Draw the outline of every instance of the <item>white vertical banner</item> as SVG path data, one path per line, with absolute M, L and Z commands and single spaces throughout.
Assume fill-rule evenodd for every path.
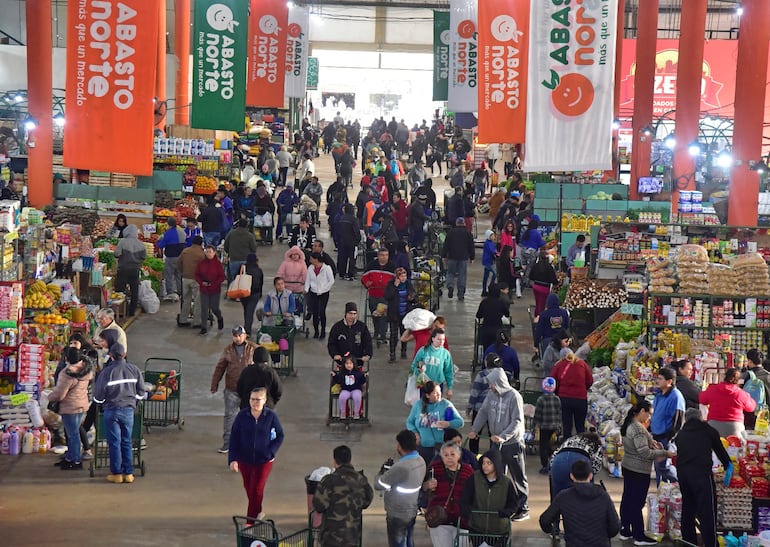
M 450 66 L 448 82 L 448 109 L 453 112 L 476 112 L 478 103 L 478 68 L 479 64 L 478 45 L 477 12 L 477 0 L 450 0 Z
M 286 97 L 304 99 L 306 91 L 309 45 L 309 8 L 292 4 L 288 12 L 287 44 L 286 53 L 284 93 Z
M 612 132 L 617 0 L 585 0 L 571 4 L 531 0 L 528 91 L 527 98 L 526 151 L 524 167 L 527 171 L 576 171 L 612 169 Z

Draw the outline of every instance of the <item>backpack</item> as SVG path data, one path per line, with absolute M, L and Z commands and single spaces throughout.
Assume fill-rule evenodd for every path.
M 748 371 L 748 378 L 744 384 L 744 389 L 756 403 L 757 409 L 766 404 L 766 394 L 765 385 L 763 381 L 757 378 L 753 371 Z

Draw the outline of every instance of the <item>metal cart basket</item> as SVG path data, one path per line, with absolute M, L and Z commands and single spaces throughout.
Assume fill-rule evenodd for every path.
M 285 339 L 288 344 L 288 349 L 282 350 L 270 351 L 272 359 L 272 366 L 280 376 L 297 376 L 297 372 L 294 366 L 294 345 L 296 330 L 293 325 L 283 326 L 266 326 L 262 325 L 259 330 L 256 337 L 258 342 L 262 334 L 268 334 L 275 343 L 279 343 L 281 339 Z
M 144 372 L 144 382 L 154 385 L 154 391 L 148 395 L 148 399 L 144 404 L 144 426 L 148 433 L 151 426 L 166 427 L 170 425 L 175 425 L 181 430 L 184 425 L 184 419 L 180 415 L 182 379 L 182 365 L 181 360 L 174 358 L 149 358 L 145 361 Z
M 304 528 L 292 534 L 281 536 L 272 520 L 257 520 L 246 517 L 232 517 L 235 524 L 235 534 L 237 547 L 313 547 L 314 543 L 313 532 L 310 528 Z
M 491 547 L 511 547 L 512 543 L 510 533 L 496 534 L 485 533 L 478 531 L 473 531 L 461 529 L 458 521 L 458 532 L 455 538 L 454 547 L 462 547 L 485 544 Z M 477 515 L 483 518 L 498 519 L 500 518 L 496 512 L 476 511 L 472 511 L 471 516 Z M 510 520 L 506 519 L 509 527 L 510 529 Z
M 103 412 L 100 407 L 97 412 L 97 418 L 95 422 L 96 434 L 94 449 L 94 455 L 89 467 L 89 473 L 90 477 L 95 477 L 95 469 L 109 467 L 109 450 L 106 438 L 106 431 Z M 142 457 L 142 446 L 143 414 L 144 404 L 140 402 L 135 410 L 132 434 L 133 462 L 134 467 L 139 469 L 141 476 L 145 475 L 146 469 L 144 461 Z

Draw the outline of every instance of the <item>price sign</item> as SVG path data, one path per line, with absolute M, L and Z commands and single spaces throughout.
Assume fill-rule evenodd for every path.
M 30 400 L 30 393 L 21 393 L 15 394 L 10 396 L 10 401 L 12 406 L 18 406 L 23 404 Z
M 622 303 L 620 312 L 624 314 L 640 316 L 643 312 L 643 308 L 642 304 Z

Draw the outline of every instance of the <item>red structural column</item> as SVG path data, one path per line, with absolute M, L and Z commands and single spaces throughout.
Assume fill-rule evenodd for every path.
M 616 40 L 615 61 L 613 107 L 613 118 L 618 120 L 620 109 L 620 88 L 622 77 L 621 63 L 622 59 L 623 42 L 625 35 L 625 0 L 618 0 L 618 7 L 616 27 Z M 611 178 L 617 179 L 619 175 L 618 152 L 618 136 L 619 130 L 615 128 L 613 123 L 612 152 L 612 171 L 605 171 L 604 180 Z
M 758 67 L 766 67 L 768 63 L 768 47 L 770 43 L 770 3 L 766 0 L 743 0 L 743 11 L 740 24 L 737 63 L 733 147 L 733 156 L 737 161 L 732 168 L 728 202 L 728 224 L 753 226 L 757 224 L 758 208 L 759 174 L 749 169 L 748 161 L 760 159 L 763 136 L 763 127 L 765 114 L 766 76 Z
M 649 176 L 650 168 L 651 143 L 652 137 L 643 134 L 642 129 L 652 124 L 654 89 L 655 61 L 657 44 L 658 10 L 659 6 L 659 0 L 646 0 L 644 9 L 638 9 L 637 26 L 636 59 L 636 68 L 634 80 L 634 105 L 632 127 L 631 176 L 629 192 L 629 199 L 638 200 L 637 183 L 639 177 Z
M 160 102 L 166 101 L 166 40 L 167 36 L 166 1 L 164 0 L 156 3 L 159 15 L 158 22 L 157 64 L 155 81 L 156 83 L 155 97 Z M 164 130 L 166 123 L 166 115 L 156 123 L 156 128 Z
M 28 168 L 28 201 L 31 206 L 41 208 L 53 202 L 53 189 L 52 178 L 53 174 L 52 93 L 52 17 L 51 0 L 26 0 L 28 109 L 29 113 L 37 122 L 37 127 L 29 133 Z
M 178 64 L 175 85 L 175 99 L 174 120 L 176 124 L 189 125 L 189 107 L 190 99 L 189 90 L 190 52 L 190 13 L 191 7 L 190 0 L 175 0 L 175 52 Z
M 673 175 L 674 185 L 671 198 L 672 218 L 678 211 L 679 190 L 694 190 L 696 162 L 688 149 L 690 144 L 697 139 L 699 126 L 702 78 L 703 57 L 705 41 L 705 29 L 707 10 L 707 0 L 689 0 L 682 2 L 680 22 L 680 35 L 678 51 L 675 134 L 676 142 L 674 150 Z

